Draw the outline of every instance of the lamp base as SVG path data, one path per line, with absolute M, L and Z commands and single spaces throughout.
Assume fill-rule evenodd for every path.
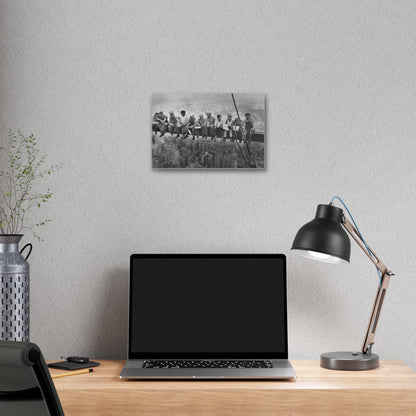
M 364 354 L 360 352 L 354 352 L 350 351 L 346 352 L 344 351 L 342 352 L 331 352 L 322 354 L 320 358 L 320 366 L 323 368 L 335 370 L 360 371 L 373 369 L 379 367 L 379 356 L 376 354 Z

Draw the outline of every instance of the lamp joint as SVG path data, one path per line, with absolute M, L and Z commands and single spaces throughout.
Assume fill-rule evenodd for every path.
M 374 344 L 369 344 L 367 347 L 367 351 L 366 349 L 365 354 L 371 355 L 372 353 L 372 345 Z

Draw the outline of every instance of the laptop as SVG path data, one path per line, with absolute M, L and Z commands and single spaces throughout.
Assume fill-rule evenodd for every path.
M 130 379 L 295 379 L 296 375 L 288 359 L 286 280 L 286 257 L 281 254 L 169 254 L 132 254 L 130 263 L 128 359 L 119 377 Z

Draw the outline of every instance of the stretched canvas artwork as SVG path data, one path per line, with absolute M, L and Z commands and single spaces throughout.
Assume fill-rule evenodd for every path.
M 265 169 L 265 94 L 231 93 L 158 93 L 152 95 L 152 167 L 159 169 Z

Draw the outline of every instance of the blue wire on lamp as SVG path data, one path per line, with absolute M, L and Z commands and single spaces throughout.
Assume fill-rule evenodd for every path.
M 368 252 L 373 259 L 374 257 L 371 251 L 368 247 L 351 213 L 347 206 L 339 196 L 336 195 L 332 197 L 330 205 L 331 204 L 332 206 L 335 199 L 339 200 L 344 207 L 352 221 L 359 234 L 359 235 L 363 242 Z M 380 287 L 381 285 L 381 274 L 377 267 L 376 268 L 380 282 Z

